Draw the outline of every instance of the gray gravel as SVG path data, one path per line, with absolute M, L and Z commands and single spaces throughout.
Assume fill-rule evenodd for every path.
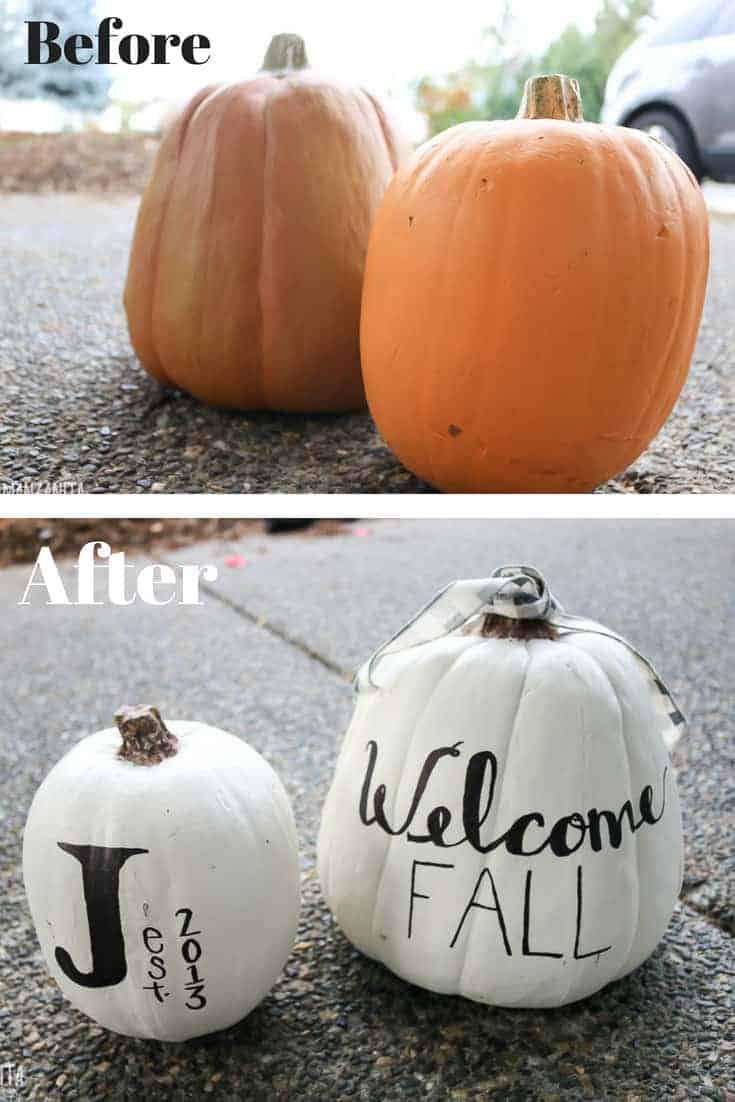
M 367 413 L 344 416 L 296 417 L 226 413 L 208 409 L 186 395 L 159 386 L 141 370 L 131 350 L 121 300 L 129 242 L 138 199 L 104 199 L 85 195 L 1 196 L 0 231 L 3 242 L 3 268 L 0 301 L 0 485 L 81 482 L 88 492 L 424 492 L 430 489 L 403 469 L 380 440 Z M 601 488 L 626 492 L 730 492 L 735 472 L 735 381 L 735 307 L 732 292 L 735 218 L 717 217 L 712 219 L 712 268 L 704 321 L 690 378 L 673 416 L 654 444 L 625 474 Z
M 720 606 L 723 583 L 733 575 L 733 540 L 728 523 L 613 522 L 381 522 L 357 526 L 348 534 L 311 540 L 256 537 L 171 552 L 170 561 L 215 561 L 222 575 L 200 608 L 19 608 L 29 569 L 15 566 L 0 573 L 0 646 L 4 657 L 0 720 L 0 763 L 5 819 L 0 846 L 1 1059 L 23 1064 L 28 1083 L 18 1096 L 39 1099 L 222 1099 L 391 1102 L 407 1098 L 446 1100 L 667 1102 L 701 1098 L 732 1102 L 735 1092 L 732 816 L 733 812 L 732 721 L 733 673 L 725 627 L 733 612 Z M 438 585 L 459 574 L 485 573 L 501 560 L 536 560 L 570 610 L 586 612 L 629 634 L 658 664 L 690 716 L 691 728 L 675 754 L 685 811 L 687 878 L 682 901 L 661 947 L 637 972 L 581 1004 L 546 1012 L 490 1010 L 460 999 L 436 997 L 402 982 L 352 949 L 330 920 L 314 877 L 314 842 L 320 808 L 352 702 L 345 675 Z M 40 960 L 23 892 L 19 865 L 22 827 L 33 792 L 47 770 L 75 739 L 104 724 L 120 702 L 157 699 L 166 714 L 206 719 L 243 735 L 278 768 L 294 801 L 303 858 L 303 907 L 299 941 L 276 988 L 247 1019 L 231 1030 L 183 1046 L 123 1039 L 100 1029 L 66 1005 Z M 225 560 L 236 548 L 246 559 L 242 569 L 227 568 Z

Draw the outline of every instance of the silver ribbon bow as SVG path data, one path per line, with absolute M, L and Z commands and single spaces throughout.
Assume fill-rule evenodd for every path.
M 462 580 L 450 583 L 435 595 L 419 612 L 374 652 L 358 672 L 355 682 L 357 692 L 380 689 L 373 678 L 378 665 L 386 656 L 429 643 L 461 629 L 468 621 L 481 614 L 492 613 L 514 619 L 544 619 L 562 634 L 579 632 L 603 635 L 622 643 L 638 660 L 653 689 L 657 713 L 661 720 L 661 734 L 668 748 L 673 747 L 681 735 L 686 721 L 671 692 L 658 675 L 651 662 L 626 639 L 610 629 L 591 620 L 566 613 L 549 589 L 544 577 L 533 566 L 499 566 L 490 578 Z

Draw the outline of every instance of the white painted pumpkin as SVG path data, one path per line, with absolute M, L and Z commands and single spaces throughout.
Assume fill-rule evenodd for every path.
M 493 578 L 450 586 L 365 666 L 358 680 L 359 696 L 323 812 L 318 848 L 318 869 L 323 893 L 336 921 L 355 946 L 406 979 L 431 990 L 509 1007 L 552 1007 L 583 998 L 637 967 L 653 950 L 666 929 L 681 887 L 682 839 L 677 792 L 665 741 L 682 718 L 655 672 L 629 644 L 599 625 L 564 614 L 533 568 L 501 568 Z
M 105 729 L 82 740 L 50 771 L 33 800 L 25 828 L 23 862 L 26 891 L 41 948 L 50 971 L 71 1003 L 106 1028 L 131 1036 L 179 1041 L 228 1027 L 246 1015 L 269 990 L 280 973 L 293 944 L 299 912 L 299 866 L 294 821 L 288 798 L 275 772 L 258 753 L 237 737 L 201 723 L 172 721 L 166 729 L 155 709 L 122 710 L 116 717 L 121 730 Z

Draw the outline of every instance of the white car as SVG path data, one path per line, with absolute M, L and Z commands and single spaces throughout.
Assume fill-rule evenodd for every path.
M 630 126 L 646 130 L 674 149 L 690 167 L 699 180 L 706 176 L 723 181 L 735 181 L 735 0 L 701 0 L 688 6 L 676 17 L 659 23 L 624 52 L 618 60 L 609 76 L 602 113 L 603 123 Z

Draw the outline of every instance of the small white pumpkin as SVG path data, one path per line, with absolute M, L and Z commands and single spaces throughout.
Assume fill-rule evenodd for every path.
M 50 772 L 34 797 L 24 832 L 23 867 L 26 892 L 44 958 L 59 987 L 73 1005 L 110 1030 L 131 1036 L 179 1041 L 228 1027 L 241 1019 L 264 997 L 280 974 L 295 938 L 299 909 L 299 865 L 294 821 L 288 798 L 275 772 L 258 753 L 237 737 L 197 722 L 172 722 L 167 729 L 156 708 L 124 709 L 115 716 L 119 729 L 102 730 L 80 741 Z
M 682 833 L 677 792 L 666 749 L 683 718 L 652 668 L 630 645 L 601 625 L 564 614 L 536 570 L 509 566 L 488 579 L 457 583 L 444 591 L 366 664 L 358 678 L 359 697 L 323 811 L 318 848 L 318 870 L 323 893 L 339 925 L 354 945 L 407 980 L 431 990 L 509 1007 L 552 1007 L 579 1000 L 633 970 L 652 952 L 669 923 L 682 881 Z

